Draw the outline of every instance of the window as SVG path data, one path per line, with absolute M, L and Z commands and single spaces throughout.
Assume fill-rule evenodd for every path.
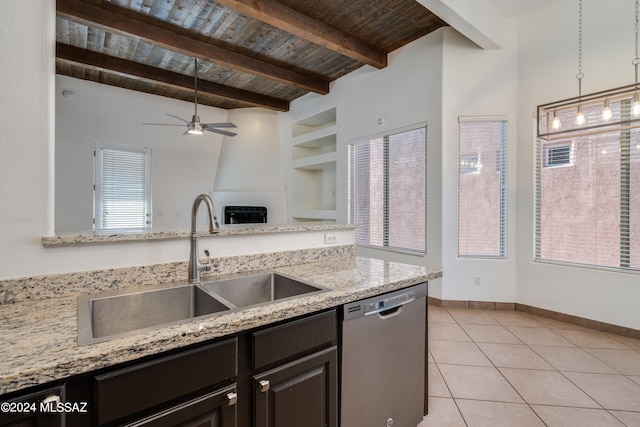
M 612 130 L 605 127 L 585 135 L 551 141 L 537 139 L 536 191 L 536 219 L 535 260 L 640 271 L 640 129 L 626 128 Z M 619 117 L 631 117 L 631 101 L 611 103 L 612 111 Z M 567 128 L 574 125 L 575 112 L 572 117 L 567 117 L 562 124 Z M 553 164 L 566 164 L 571 163 L 572 167 L 547 167 Z M 589 112 L 585 107 L 585 115 Z
M 545 147 L 544 166 L 549 167 L 569 165 L 571 164 L 571 144 L 562 144 L 558 145 L 551 145 Z
M 150 179 L 151 151 L 147 148 L 124 146 L 101 143 L 96 143 L 95 153 L 94 229 L 98 230 L 111 229 L 139 229 L 151 226 L 151 190 Z
M 349 146 L 349 192 L 350 196 L 349 211 L 349 221 L 358 225 L 355 234 L 356 244 L 421 254 L 426 253 L 426 155 L 427 133 L 426 124 L 407 130 L 401 130 L 370 139 L 356 141 Z
M 506 215 L 507 121 L 498 119 L 461 118 L 459 122 L 459 162 L 458 185 L 458 255 L 462 257 L 506 257 Z

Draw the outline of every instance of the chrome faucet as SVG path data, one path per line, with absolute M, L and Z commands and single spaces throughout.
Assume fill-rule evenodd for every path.
M 211 267 L 211 259 L 208 255 L 208 251 L 205 251 L 208 258 L 208 264 L 199 263 L 198 252 L 198 237 L 196 228 L 197 216 L 197 212 L 201 202 L 205 202 L 208 210 L 209 233 L 212 234 L 217 233 L 219 229 L 214 212 L 215 212 L 213 201 L 209 195 L 205 194 L 200 194 L 195 199 L 192 208 L 191 221 L 190 254 L 188 270 L 188 283 L 200 283 L 200 271 L 210 271 Z

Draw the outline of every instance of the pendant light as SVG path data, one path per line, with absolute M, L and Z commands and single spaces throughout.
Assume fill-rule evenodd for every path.
M 582 58 L 583 0 L 578 0 L 579 11 L 578 24 L 578 73 L 576 77 L 578 81 L 578 97 L 557 101 L 538 106 L 537 111 L 538 116 L 537 137 L 547 140 L 563 140 L 603 132 L 608 131 L 626 130 L 640 128 L 640 91 L 639 74 L 640 56 L 639 51 L 640 39 L 639 34 L 640 0 L 635 0 L 635 54 L 633 62 L 635 70 L 635 82 L 631 85 L 606 90 L 586 95 L 582 94 L 582 80 L 584 76 L 582 69 Z M 571 117 L 575 116 L 575 122 L 561 121 L 559 117 Z M 600 110 L 600 114 L 592 114 Z M 585 117 L 585 110 L 589 115 Z
M 604 102 L 604 107 L 602 113 L 602 120 L 606 122 L 608 122 L 612 117 L 612 111 L 610 106 L 610 102 L 608 98 L 606 98 Z
M 557 109 L 555 109 L 553 113 L 552 128 L 553 130 L 557 130 L 560 129 L 561 125 L 561 122 L 557 112 Z

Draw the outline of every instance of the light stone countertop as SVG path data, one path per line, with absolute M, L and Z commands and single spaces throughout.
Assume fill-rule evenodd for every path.
M 442 277 L 442 271 L 375 259 L 351 256 L 323 261 L 269 269 L 325 288 L 326 291 L 273 303 L 220 314 L 194 321 L 140 333 L 99 343 L 81 346 L 77 345 L 77 297 L 64 297 L 0 306 L 0 394 L 3 394 L 113 365 L 169 350 L 229 335 L 340 305 Z
M 124 230 L 120 232 L 114 230 L 99 232 L 70 232 L 41 237 L 42 246 L 47 247 L 124 242 L 135 242 L 165 240 L 187 239 L 191 236 L 191 232 L 185 229 L 179 230 L 173 229 L 153 228 L 149 230 L 142 230 L 133 232 Z M 345 230 L 354 229 L 356 225 L 350 224 L 322 223 L 312 222 L 302 223 L 278 224 L 249 224 L 221 225 L 218 231 L 213 235 L 203 231 L 198 232 L 199 236 L 206 237 L 252 235 L 295 232 Z

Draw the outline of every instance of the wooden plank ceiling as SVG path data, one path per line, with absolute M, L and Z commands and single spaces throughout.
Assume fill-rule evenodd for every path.
M 198 103 L 228 109 L 258 106 L 281 111 L 287 111 L 291 101 L 309 92 L 328 94 L 330 82 L 366 64 L 378 68 L 386 67 L 388 53 L 447 24 L 414 0 L 202 0 L 57 0 L 57 30 L 56 73 L 64 75 L 191 102 L 194 98 L 194 58 L 198 59 Z

